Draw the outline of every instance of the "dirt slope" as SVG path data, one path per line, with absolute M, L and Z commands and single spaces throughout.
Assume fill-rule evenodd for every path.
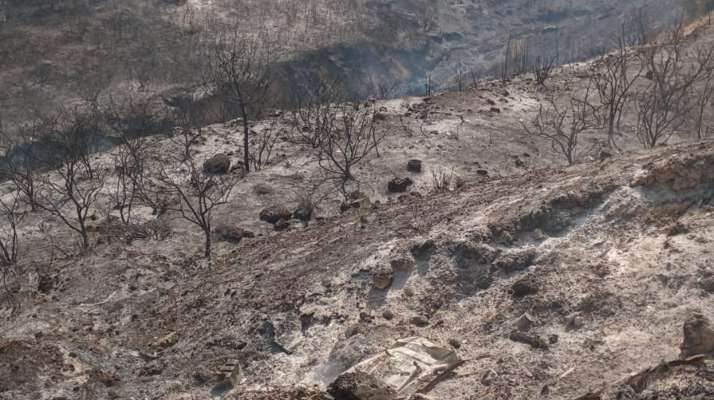
M 9 399 L 62 398 L 203 398 L 226 390 L 215 378 L 216 372 L 241 365 L 239 390 L 261 385 L 324 384 L 364 357 L 380 351 L 397 339 L 418 334 L 445 345 L 450 342 L 467 362 L 428 394 L 434 399 L 506 398 L 531 399 L 548 392 L 544 398 L 571 399 L 677 355 L 683 321 L 694 308 L 712 319 L 712 241 L 714 237 L 714 147 L 713 143 L 668 148 L 564 170 L 536 170 L 522 175 L 471 182 L 458 192 L 420 197 L 405 196 L 395 203 L 331 219 L 305 228 L 246 241 L 207 270 L 179 256 L 180 248 L 144 241 L 128 246 L 119 243 L 53 269 L 39 296 L 3 325 L 2 355 L 1 397 Z M 375 269 L 396 266 L 393 283 L 387 290 L 374 289 L 372 279 Z M 515 323 L 527 313 L 532 327 L 514 336 Z

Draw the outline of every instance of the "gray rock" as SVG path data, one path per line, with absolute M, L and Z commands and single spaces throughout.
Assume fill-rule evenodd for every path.
M 523 343 L 537 349 L 546 350 L 550 347 L 544 340 L 537 336 L 528 334 L 521 332 L 515 331 L 510 334 L 509 339 L 515 342 Z
M 356 371 L 354 372 L 348 372 L 341 375 L 332 383 L 328 387 L 328 393 L 336 399 L 353 400 L 393 400 L 398 398 L 397 392 L 392 388 L 386 385 L 380 380 L 371 375 L 363 372 Z
M 283 219 L 281 219 L 274 224 L 274 229 L 277 231 L 282 231 L 287 230 L 290 228 L 290 224 L 287 220 Z
M 513 325 L 518 331 L 523 332 L 528 332 L 535 324 L 535 320 L 527 313 L 525 313 L 515 320 Z
M 407 170 L 410 172 L 416 173 L 420 173 L 422 172 L 423 164 L 421 160 L 413 159 L 414 160 L 409 160 L 407 163 Z
M 538 288 L 537 284 L 531 276 L 527 276 L 522 278 L 514 283 L 511 288 L 513 298 L 521 298 L 538 293 Z
M 383 290 L 389 288 L 393 282 L 394 272 L 391 266 L 381 265 L 374 270 L 372 275 L 373 279 L 373 286 L 377 289 Z
M 233 225 L 218 225 L 214 230 L 214 234 L 217 238 L 219 240 L 226 242 L 238 244 L 243 238 L 254 238 L 254 233 Z
M 410 323 L 418 327 L 425 327 L 429 325 L 429 322 L 427 318 L 423 316 L 419 315 L 415 316 L 410 319 Z
M 404 258 L 399 258 L 391 260 L 390 264 L 393 270 L 399 272 L 408 272 L 412 271 L 415 267 L 415 262 L 412 258 L 402 257 Z
M 687 318 L 683 326 L 683 341 L 680 346 L 680 358 L 687 358 L 695 355 L 713 353 L 714 351 L 714 328 L 709 320 L 699 312 L 695 312 Z
M 512 273 L 524 270 L 531 266 L 537 255 L 536 249 L 526 249 L 524 250 L 513 251 L 505 253 L 498 257 L 493 263 L 494 267 L 499 270 L 508 273 Z
M 388 191 L 391 193 L 402 193 L 406 192 L 409 186 L 413 185 L 412 179 L 408 178 L 395 178 L 388 182 Z
M 282 206 L 274 205 L 269 207 L 262 210 L 259 215 L 260 220 L 273 224 L 275 224 L 281 220 L 289 220 L 293 214 L 288 209 Z
M 211 174 L 225 174 L 230 171 L 231 163 L 230 158 L 225 154 L 218 154 L 205 161 L 203 166 L 204 172 Z
M 301 206 L 303 207 L 298 207 L 293 213 L 293 218 L 304 222 L 308 222 L 311 218 L 312 217 L 313 209 L 309 207 L 305 206 Z

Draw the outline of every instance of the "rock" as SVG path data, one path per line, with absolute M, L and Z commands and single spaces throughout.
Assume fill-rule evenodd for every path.
M 550 347 L 544 340 L 539 337 L 534 335 L 530 335 L 523 332 L 514 331 L 510 334 L 509 339 L 515 342 L 527 344 L 532 347 L 537 349 L 546 350 Z
M 680 358 L 686 358 L 700 354 L 706 354 L 714 352 L 714 328 L 706 317 L 699 312 L 695 312 L 686 320 L 683 326 L 683 341 L 680 347 Z
M 377 289 L 384 290 L 390 287 L 393 281 L 394 272 L 391 266 L 386 266 L 382 265 L 375 269 L 373 273 L 373 286 Z
M 487 177 L 489 174 L 487 170 L 479 169 L 478 171 L 477 169 L 477 174 L 481 176 Z
M 386 114 L 381 112 L 378 112 L 374 114 L 374 120 L 377 121 L 383 121 L 387 120 L 387 116 Z
M 424 338 L 416 337 L 410 337 L 399 340 L 389 348 L 359 362 L 344 373 L 328 387 L 328 392 L 337 400 L 349 400 L 414 399 L 416 394 L 427 392 L 463 362 L 453 349 L 440 346 Z M 365 386 L 369 387 L 362 390 L 358 389 Z
M 401 258 L 390 260 L 390 264 L 392 268 L 395 272 L 408 272 L 412 271 L 415 267 L 415 263 L 413 259 L 405 257 Z
M 422 162 L 421 160 L 413 159 L 414 160 L 409 160 L 407 164 L 407 170 L 410 172 L 417 173 L 421 173 L 422 171 Z
M 279 219 L 274 225 L 274 229 L 277 231 L 282 231 L 287 230 L 290 228 L 290 224 L 287 220 L 283 219 Z
M 423 316 L 419 315 L 418 315 L 416 316 L 415 316 L 410 319 L 410 323 L 418 327 L 425 327 L 429 325 L 429 322 L 427 318 Z
M 231 163 L 230 158 L 225 154 L 218 154 L 205 161 L 203 166 L 204 172 L 211 174 L 225 174 L 230 171 Z
M 575 313 L 566 317 L 566 323 L 565 328 L 566 332 L 575 331 L 580 329 L 584 325 L 582 317 L 577 313 Z
M 311 207 L 305 206 L 301 206 L 296 209 L 293 213 L 293 218 L 304 222 L 308 222 L 311 218 L 312 216 L 313 210 Z
M 152 343 L 153 346 L 158 348 L 165 349 L 174 345 L 178 342 L 177 332 L 172 332 L 159 338 Z
M 671 237 L 685 234 L 689 233 L 689 227 L 685 224 L 680 221 L 677 221 L 668 227 L 666 232 L 667 236 Z
M 165 369 L 165 365 L 159 360 L 155 360 L 146 364 L 142 367 L 140 369 L 138 373 L 139 376 L 154 376 L 161 375 Z
M 515 320 L 513 325 L 518 331 L 522 332 L 526 332 L 530 330 L 535 324 L 535 320 L 527 313 L 525 313 Z
M 462 346 L 461 345 L 460 341 L 454 338 L 452 338 L 448 340 L 449 345 L 453 347 L 454 349 L 458 349 Z
M 260 220 L 273 224 L 275 224 L 281 220 L 289 220 L 293 214 L 288 209 L 282 206 L 274 205 L 269 207 L 262 210 L 259 215 Z
M 382 315 L 385 320 L 391 321 L 394 317 L 394 316 L 393 312 L 389 310 L 385 310 Z
M 265 183 L 256 183 L 252 188 L 254 193 L 257 195 L 261 196 L 273 194 L 275 191 L 271 186 Z
M 341 214 L 351 209 L 368 208 L 371 204 L 369 199 L 366 194 L 360 191 L 353 191 L 347 195 L 345 200 L 340 206 Z
M 226 242 L 238 244 L 243 238 L 252 238 L 255 236 L 254 233 L 235 226 L 229 225 L 218 225 L 214 230 L 214 235 L 220 240 Z
M 709 294 L 714 294 L 714 277 L 711 277 L 704 279 L 700 282 L 700 286 L 703 291 Z
M 435 240 L 429 239 L 422 242 L 415 243 L 411 248 L 411 252 L 414 257 L 418 258 L 422 258 L 430 256 L 436 249 L 436 245 Z
M 413 181 L 409 178 L 395 178 L 388 182 L 388 191 L 391 193 L 403 193 L 407 191 L 408 187 L 412 185 Z
M 524 270 L 530 266 L 538 254 L 535 249 L 531 248 L 525 250 L 515 251 L 504 253 L 493 262 L 493 266 L 499 270 L 508 273 L 512 273 Z
M 514 283 L 511 288 L 513 298 L 520 298 L 538 293 L 538 289 L 537 284 L 532 276 L 527 276 L 519 280 Z
M 604 161 L 613 157 L 613 156 L 610 152 L 603 150 L 599 153 L 599 159 L 600 161 Z
M 355 400 L 395 400 L 398 396 L 397 392 L 372 375 L 358 371 L 344 373 L 328 386 L 328 393 L 336 399 Z

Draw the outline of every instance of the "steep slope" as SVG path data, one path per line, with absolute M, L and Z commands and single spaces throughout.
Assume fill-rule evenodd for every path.
M 262 385 L 325 384 L 356 362 L 391 345 L 397 339 L 419 334 L 443 345 L 451 343 L 466 362 L 428 393 L 432 399 L 504 398 L 531 399 L 546 391 L 552 399 L 571 399 L 677 355 L 683 321 L 693 309 L 712 319 L 711 244 L 714 239 L 714 144 L 672 147 L 564 170 L 536 170 L 519 176 L 470 182 L 462 191 L 419 198 L 406 197 L 362 215 L 349 214 L 304 228 L 247 241 L 206 270 L 181 257 L 179 248 L 145 241 L 101 247 L 96 254 L 55 266 L 42 279 L 42 293 L 3 326 L 3 371 L 16 371 L 2 377 L 0 397 L 11 399 L 52 398 L 80 395 L 86 398 L 200 398 L 227 390 L 215 377 L 222 369 L 241 367 L 239 391 Z M 383 291 L 374 287 L 373 274 L 385 268 L 394 269 L 391 285 Z

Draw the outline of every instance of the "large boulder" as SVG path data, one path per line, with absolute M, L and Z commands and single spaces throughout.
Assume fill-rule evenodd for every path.
M 231 162 L 230 158 L 225 154 L 217 154 L 204 162 L 203 168 L 205 173 L 212 174 L 225 174 L 230 172 Z
M 275 224 L 282 220 L 286 221 L 290 220 L 292 216 L 292 212 L 288 209 L 282 206 L 277 205 L 273 205 L 262 210 L 259 215 L 260 220 L 273 224 Z
M 680 357 L 687 358 L 696 355 L 703 354 L 714 353 L 714 328 L 709 320 L 699 312 L 695 312 L 685 321 L 683 328 L 684 339 L 680 347 L 681 352 Z

